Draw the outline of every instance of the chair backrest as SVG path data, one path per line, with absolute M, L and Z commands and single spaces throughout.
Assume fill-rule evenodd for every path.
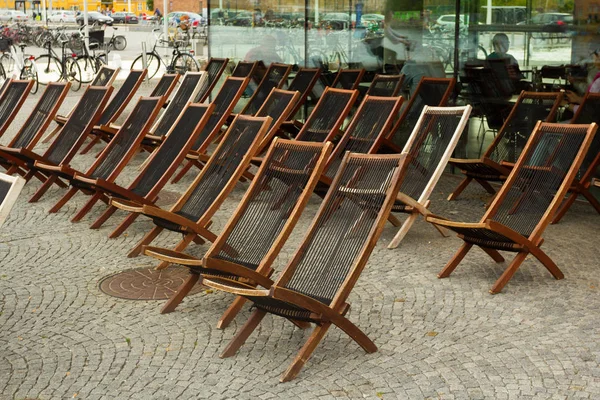
M 151 131 L 153 135 L 164 137 L 171 129 L 173 125 L 186 105 L 194 99 L 207 77 L 207 73 L 203 71 L 204 72 L 187 72 L 184 76 L 182 81 L 177 91 L 172 98 L 164 112 L 152 128 Z
M 211 57 L 203 70 L 208 73 L 208 77 L 194 99 L 194 103 L 201 103 L 205 101 L 209 96 L 221 76 L 226 68 L 229 61 L 229 58 L 213 58 Z
M 24 179 L 20 177 L 7 175 L 3 173 L 0 173 L 0 226 L 1 228 L 8 215 L 25 183 Z
M 362 80 L 365 73 L 365 69 L 342 69 L 338 71 L 338 72 L 331 86 L 333 88 L 349 90 L 357 89 Z
M 241 78 L 252 77 L 253 74 L 258 65 L 258 61 L 239 61 L 232 73 L 231 76 Z
M 571 184 L 597 130 L 597 125 L 570 125 L 538 122 L 521 155 L 506 181 L 483 217 L 482 222 L 489 219 L 500 223 L 528 238 L 535 243 L 550 222 Z
M 376 74 L 368 89 L 366 94 L 371 96 L 384 97 L 396 97 L 400 92 L 403 83 L 405 78 L 405 74 L 393 75 L 388 75 Z
M 112 85 L 118 74 L 121 68 L 113 68 L 103 65 L 98 72 L 90 84 L 90 86 L 107 86 Z
M 236 184 L 238 179 L 248 166 L 252 157 L 256 152 L 260 140 L 265 134 L 271 121 L 269 117 L 259 117 L 237 116 L 227 131 L 217 148 L 212 154 L 209 160 L 187 191 L 173 207 L 171 211 L 197 222 L 203 226 L 208 223 L 218 208 Z
M 600 93 L 595 93 L 587 92 L 571 121 L 572 124 L 589 124 L 600 120 Z M 595 135 L 589 150 L 586 155 L 583 161 L 577 176 L 578 179 L 588 179 L 592 177 L 595 171 L 594 170 L 600 162 L 600 135 Z M 589 169 L 593 166 L 592 170 Z M 583 175 L 589 175 L 586 177 Z
M 420 202 L 428 199 L 448 162 L 468 122 L 472 107 L 468 106 L 460 107 L 433 107 L 425 106 L 421 115 L 408 141 L 403 149 L 403 153 L 407 153 L 407 162 L 405 177 L 400 188 L 401 192 Z
M 378 97 L 366 95 L 349 125 L 327 163 L 324 174 L 331 179 L 335 176 L 344 156 L 345 152 L 360 153 L 364 154 L 375 152 L 389 129 L 403 101 L 403 97 Z
M 487 126 L 491 129 L 497 130 L 501 128 L 508 114 L 507 110 L 509 107 L 508 99 L 499 86 L 494 72 L 489 68 L 481 66 L 465 67 L 465 77 L 461 77 L 461 82 L 467 85 L 469 99 L 471 103 L 477 105 L 486 119 Z
M 175 171 L 190 150 L 201 130 L 208 120 L 208 116 L 214 107 L 213 105 L 197 104 L 192 104 L 188 103 L 172 126 L 170 131 L 161 144 L 152 154 L 145 165 L 143 169 L 129 187 L 132 192 L 142 197 L 151 197 L 166 184 L 166 182 Z
M 244 115 L 255 115 L 271 92 L 272 89 L 282 87 L 291 71 L 292 66 L 287 64 L 282 64 L 272 63 L 267 70 L 263 78 L 255 91 L 241 112 Z
M 126 120 L 118 131 L 101 153 L 86 174 L 92 178 L 113 181 L 138 150 L 142 140 L 148 132 L 160 110 L 164 101 L 162 97 L 142 97 L 138 101 Z
M 497 162 L 505 161 L 508 162 L 516 162 L 534 128 L 537 121 L 554 122 L 556 118 L 558 108 L 563 97 L 563 94 L 559 92 L 552 93 L 522 92 L 516 102 L 506 120 L 491 144 L 482 156 Z
M 510 66 L 510 58 L 499 58 L 497 59 L 490 59 L 486 60 L 487 64 L 494 73 L 494 81 L 498 86 L 503 96 L 509 97 L 516 91 L 516 87 L 512 77 L 509 70 Z
M 407 141 L 425 105 L 434 106 L 446 106 L 450 98 L 456 82 L 455 78 L 434 78 L 422 77 L 415 91 L 411 96 L 408 102 L 403 106 L 399 119 L 390 132 L 388 138 L 398 145 L 403 147 Z
M 147 73 L 147 70 L 131 70 L 128 76 L 104 110 L 98 123 L 100 125 L 107 125 L 116 120 L 125 109 L 132 98 L 142 83 Z
M 290 120 L 296 114 L 305 102 L 307 98 L 311 93 L 321 74 L 321 69 L 317 68 L 300 68 L 297 72 L 294 78 L 287 87 L 287 90 L 292 91 L 299 91 L 301 95 L 296 105 L 289 115 Z
M 302 243 L 277 281 L 275 285 L 308 296 L 337 310 L 343 305 L 364 267 L 382 231 L 386 219 L 389 214 L 401 180 L 405 155 L 363 155 L 347 153 L 337 174 Z
M 281 125 L 286 119 L 297 102 L 300 96 L 299 92 L 294 92 L 287 90 L 283 90 L 274 88 L 269 95 L 261 107 L 257 112 L 255 116 L 260 117 L 270 116 L 273 119 L 269 127 L 266 135 L 261 141 L 259 148 L 258 155 L 269 145 Z
M 59 165 L 62 163 L 68 163 L 76 154 L 88 135 L 96 124 L 113 90 L 113 86 L 107 86 L 97 87 L 89 86 L 84 93 L 53 142 L 44 154 L 43 158 L 55 165 Z
M 210 269 L 213 260 L 223 260 L 241 265 L 259 272 L 270 267 L 290 234 L 308 201 L 332 147 L 331 143 L 298 142 L 276 138 L 270 147 L 264 160 L 251 185 L 221 234 L 211 247 L 204 257 L 204 266 Z
M 296 140 L 303 141 L 324 142 L 330 140 L 339 133 L 340 126 L 350 111 L 358 95 L 358 90 L 351 90 L 335 89 L 327 87 L 312 112 L 296 137 Z
M 15 117 L 29 93 L 30 88 L 34 81 L 24 80 L 16 80 L 10 79 L 6 85 L 0 96 L 0 136 L 5 132 Z
M 159 97 L 163 96 L 166 98 L 168 98 L 170 94 L 175 88 L 180 77 L 180 75 L 176 73 L 172 74 L 163 74 L 158 82 L 155 86 L 149 97 Z
M 211 103 L 214 107 L 209 119 L 192 148 L 202 153 L 213 139 L 217 135 L 242 95 L 248 84 L 250 78 L 237 78 L 227 77 L 218 94 Z
M 61 105 L 68 92 L 70 87 L 70 83 L 59 82 L 61 83 L 49 83 L 43 93 L 33 110 L 19 131 L 13 138 L 7 147 L 18 148 L 23 148 L 32 149 L 37 143 L 53 119 Z

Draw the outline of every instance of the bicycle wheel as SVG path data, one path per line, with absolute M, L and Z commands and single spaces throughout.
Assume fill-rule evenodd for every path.
M 153 53 L 146 53 L 146 60 L 147 64 L 146 67 L 148 71 L 148 79 L 152 79 L 157 73 L 161 65 L 161 61 L 159 57 Z M 131 69 L 142 69 L 144 68 L 143 64 L 142 55 L 140 55 L 134 60 L 132 64 Z
M 127 45 L 127 41 L 125 37 L 121 35 L 117 35 L 119 36 L 115 36 L 114 39 L 112 46 L 113 46 L 115 50 L 120 51 L 124 50 L 125 49 Z
M 57 82 L 61 79 L 62 75 L 62 68 L 61 63 L 59 59 L 53 56 L 45 54 L 40 56 L 35 59 L 35 65 L 38 77 L 38 82 L 43 85 L 46 85 L 51 82 Z
M 15 63 L 15 61 L 10 53 L 6 52 L 8 53 L 1 54 L 3 55 L 0 58 L 0 63 L 1 63 L 3 68 L 4 68 L 5 73 L 10 74 L 13 70 Z
M 6 72 L 7 71 L 5 71 L 3 66 L 0 62 L 0 80 L 1 78 L 3 82 L 7 77 Z
M 74 58 L 69 58 L 65 60 L 65 68 L 68 73 L 65 78 L 71 83 L 71 91 L 77 91 L 81 88 L 82 78 L 82 72 L 79 65 Z
M 87 56 L 76 57 L 75 61 L 78 65 L 81 72 L 77 77 L 81 79 L 80 83 L 88 83 L 92 81 L 97 71 L 96 62 L 91 56 Z
M 33 84 L 29 92 L 33 94 L 37 93 L 39 85 L 38 80 L 38 76 L 35 69 L 35 66 L 31 60 L 25 60 L 25 64 L 21 71 L 20 78 L 21 79 L 33 80 Z
M 201 70 L 197 62 L 191 55 L 183 53 L 175 57 L 172 64 L 174 71 L 180 74 L 184 74 L 189 71 L 194 72 Z

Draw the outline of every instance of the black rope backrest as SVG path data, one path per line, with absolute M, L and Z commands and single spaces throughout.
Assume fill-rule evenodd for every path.
M 503 191 L 507 192 L 492 219 L 499 222 L 526 237 L 530 235 L 550 206 L 568 171 L 572 165 L 585 139 L 589 125 L 542 124 L 538 134 L 531 138 L 531 144 L 528 150 L 522 156 L 524 160 L 523 167 L 514 169 L 512 174 L 517 174 L 513 185 L 502 189 L 498 196 L 501 196 Z
M 255 92 L 249 101 L 249 103 L 244 107 L 243 114 L 248 115 L 255 115 L 265 101 L 272 89 L 279 88 L 291 69 L 289 65 L 283 64 L 271 64 L 268 69 L 264 77 L 261 81 Z
M 337 75 L 335 85 L 333 86 L 334 88 L 350 90 L 355 89 L 358 85 L 364 73 L 364 70 L 340 70 Z
M 29 81 L 10 81 L 0 97 L 0 127 L 7 123 L 24 96 L 28 95 L 28 89 Z
M 205 69 L 208 75 L 201 88 L 198 92 L 193 102 L 199 102 L 209 94 L 208 92 L 216 83 L 220 77 L 229 59 L 211 58 Z
M 383 75 L 377 74 L 374 79 L 370 85 L 368 90 L 366 94 L 371 96 L 384 97 L 394 97 L 398 95 L 400 91 L 404 78 L 404 75 Z
M 85 132 L 85 128 L 95 116 L 102 104 L 103 99 L 107 91 L 106 87 L 89 87 L 83 95 L 67 121 L 54 141 L 51 149 L 46 155 L 49 161 L 56 165 L 59 165 L 73 146 Z
M 31 142 L 33 140 L 40 129 L 47 121 L 50 117 L 50 114 L 60 100 L 60 99 L 65 89 L 65 84 L 53 84 L 48 85 L 42 96 L 31 113 L 18 134 L 13 144 L 13 148 L 26 148 Z
M 90 175 L 94 178 L 100 178 L 104 179 L 108 178 L 123 159 L 139 137 L 143 128 L 152 118 L 154 111 L 161 100 L 160 96 L 157 98 L 143 98 L 139 100 L 127 119 L 116 134 L 112 139 L 106 149 L 102 154 L 102 160 Z
M 478 67 L 472 68 L 465 68 L 466 75 L 471 103 L 476 103 L 480 107 L 481 111 L 486 118 L 487 125 L 492 129 L 500 129 L 504 123 L 504 119 L 508 116 L 507 110 L 509 101 L 503 102 L 506 98 L 498 86 L 496 79 L 492 70 L 488 68 Z
M 201 83 L 203 74 L 195 73 L 187 73 L 184 78 L 179 88 L 173 97 L 153 132 L 153 135 L 160 136 L 165 136 L 170 130 L 187 103 L 191 101 L 197 86 Z
M 234 262 L 255 270 L 266 255 L 284 227 L 292 211 L 302 197 L 301 195 L 309 180 L 321 155 L 322 147 L 318 146 L 310 146 L 288 142 L 284 143 L 279 142 L 274 145 L 272 154 L 263 161 L 265 166 L 262 173 L 255 177 L 256 184 L 252 187 L 252 191 L 246 194 L 243 213 L 227 237 L 221 251 L 214 257 Z
M 317 106 L 312 112 L 296 138 L 297 140 L 319 142 L 324 142 L 349 103 L 352 99 L 354 95 L 354 91 L 337 91 L 327 90 L 321 97 Z
M 392 113 L 396 106 L 397 98 L 379 98 L 369 97 L 363 103 L 357 114 L 354 115 L 352 123 L 335 149 L 335 156 L 325 172 L 326 176 L 332 178 L 334 177 L 342 161 L 344 155 L 347 151 L 355 153 L 367 154 L 380 135 L 384 133 L 383 130 L 389 117 Z
M 205 116 L 207 108 L 204 106 L 200 107 L 191 107 L 184 110 L 182 116 L 173 128 L 171 132 L 165 139 L 154 155 L 151 161 L 147 164 L 142 172 L 142 176 L 135 187 L 131 190 L 136 194 L 143 197 L 152 189 L 172 164 L 175 159 L 189 139 L 200 120 Z
M 131 92 L 134 91 L 140 79 L 145 72 L 141 70 L 131 70 L 128 76 L 121 87 L 106 107 L 101 116 L 98 125 L 107 125 L 113 120 L 115 115 L 123 105 L 125 101 L 129 98 Z
M 592 93 L 588 92 L 585 96 L 584 100 L 578 109 L 575 116 L 570 122 L 574 124 L 588 124 L 600 121 L 600 93 Z M 581 178 L 584 173 L 588 170 L 596 157 L 600 152 L 600 135 L 596 134 L 578 172 L 577 178 Z
M 240 166 L 244 157 L 264 124 L 264 120 L 249 120 L 241 118 L 237 118 L 224 137 L 219 148 L 213 154 L 209 162 L 204 166 L 203 177 L 195 186 L 186 201 L 176 213 L 194 221 L 198 221 L 214 201 Z
M 424 112 L 424 118 L 419 126 L 412 146 L 408 149 L 407 164 L 407 168 L 400 191 L 414 199 L 418 199 L 421 195 L 427 186 L 448 147 L 459 125 L 464 114 L 462 110 L 439 109 L 429 109 Z
M 217 125 L 225 113 L 230 107 L 231 103 L 239 97 L 238 95 L 241 89 L 244 85 L 244 81 L 240 79 L 227 79 L 224 83 L 219 92 L 211 104 L 214 104 L 214 108 L 210 117 L 195 143 L 192 149 L 197 149 L 209 136 L 214 129 L 219 128 Z
M 409 137 L 421 114 L 425 105 L 432 106 L 445 106 L 448 98 L 447 93 L 450 86 L 453 85 L 452 80 L 448 79 L 431 79 L 423 78 L 407 104 L 407 110 L 402 109 L 402 113 L 406 113 L 403 118 L 395 127 L 393 135 L 393 142 L 401 147 L 407 142 Z
M 102 66 L 94 78 L 90 86 L 106 86 L 110 84 L 118 70 L 113 68 L 110 68 L 106 66 Z
M 379 222 L 379 213 L 386 199 L 387 190 L 394 184 L 393 175 L 400 161 L 396 158 L 380 158 L 374 156 L 366 158 L 350 158 L 348 162 L 340 167 L 341 179 L 331 187 L 325 203 L 321 206 L 305 239 L 301 246 L 302 252 L 294 269 L 294 273 L 284 287 L 311 297 L 325 304 L 329 305 L 341 287 L 374 230 L 374 226 Z
M 253 62 L 239 61 L 231 75 L 233 77 L 245 78 L 250 76 L 256 67 L 257 63 Z
M 315 83 L 316 83 L 315 76 L 320 74 L 320 71 L 317 69 L 308 69 L 300 68 L 296 74 L 294 78 L 290 83 L 287 90 L 292 91 L 299 91 L 303 97 L 307 91 L 311 90 Z
M 260 110 L 256 113 L 256 117 L 264 117 L 268 116 L 272 118 L 271 126 L 270 124 L 269 129 L 282 117 L 282 115 L 290 104 L 294 97 L 295 93 L 290 91 L 276 90 L 278 91 L 272 91 L 265 101 Z
M 164 74 L 154 88 L 149 97 L 160 97 L 166 95 L 174 81 L 179 76 L 176 74 Z
M 505 122 L 496 139 L 495 146 L 493 149 L 488 149 L 488 157 L 497 162 L 505 161 L 510 162 L 516 162 L 522 151 L 534 128 L 536 123 L 540 120 L 548 122 L 554 121 L 546 121 L 559 95 L 549 97 L 547 96 L 541 97 L 534 93 L 524 93 L 521 97 L 521 103 L 517 102 L 513 108 L 512 115 Z

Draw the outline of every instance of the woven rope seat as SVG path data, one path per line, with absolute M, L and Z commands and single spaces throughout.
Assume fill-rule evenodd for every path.
M 211 57 L 203 70 L 207 72 L 208 76 L 206 80 L 204 81 L 193 102 L 196 103 L 202 103 L 208 99 L 213 89 L 226 68 L 229 61 L 229 58 L 215 58 Z
M 395 97 L 399 95 L 403 83 L 405 78 L 405 74 L 395 75 L 388 75 L 376 74 L 367 91 L 366 95 L 381 97 Z

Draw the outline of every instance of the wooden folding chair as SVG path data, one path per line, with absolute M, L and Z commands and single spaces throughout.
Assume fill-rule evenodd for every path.
M 404 167 L 404 155 L 356 155 L 347 153 L 328 193 L 314 219 L 302 243 L 287 266 L 274 284 L 258 282 L 261 288 L 216 277 L 207 277 L 202 281 L 207 286 L 244 297 L 254 303 L 254 311 L 222 353 L 220 357 L 229 357 L 235 354 L 268 312 L 286 318 L 298 326 L 306 327 L 307 323 L 315 323 L 315 328 L 303 347 L 279 381 L 284 382 L 294 379 L 325 335 L 332 324 L 336 325 L 361 346 L 368 353 L 376 352 L 377 348 L 367 335 L 344 316 L 349 309 L 348 298 L 362 271 L 381 233 L 399 187 Z M 225 264 L 220 253 L 218 257 L 205 257 L 203 262 L 207 269 L 213 265 Z M 236 271 L 242 269 L 228 266 L 230 270 Z
M 203 242 L 203 238 L 213 242 L 217 236 L 209 228 L 213 216 L 235 185 L 248 166 L 251 158 L 255 153 L 270 124 L 270 117 L 261 118 L 257 117 L 237 116 L 218 146 L 200 173 L 179 200 L 169 211 L 163 210 L 158 207 L 146 204 L 140 207 L 120 207 L 131 212 L 145 215 L 153 220 L 156 226 L 148 233 L 144 237 L 127 256 L 132 257 L 139 255 L 144 245 L 148 245 L 164 229 L 180 232 L 185 236 L 174 249 L 178 251 L 184 250 L 191 241 Z M 114 200 L 112 205 L 118 204 Z
M 12 148 L 6 147 L 2 148 L 2 152 L 10 155 L 12 164 L 23 171 L 21 173 L 27 181 L 35 176 L 43 182 L 47 181 L 47 176 L 42 174 L 34 165 L 36 160 L 48 165 L 55 165 L 68 164 L 76 154 L 99 119 L 103 109 L 109 99 L 113 89 L 111 86 L 105 87 L 98 87 L 88 86 L 67 121 L 60 129 L 54 140 L 46 151 L 41 155 L 28 148 Z M 59 186 L 66 187 L 62 182 L 56 181 Z
M 292 120 L 307 100 L 308 96 L 310 96 L 315 85 L 318 81 L 322 71 L 318 68 L 299 68 L 291 82 L 287 87 L 287 90 L 292 91 L 299 91 L 301 95 L 296 105 L 289 115 L 288 119 Z M 299 132 L 296 129 L 294 136 Z
M 236 66 L 231 75 L 233 77 L 244 78 L 249 77 L 251 78 L 255 72 L 255 71 L 258 66 L 259 62 L 257 61 L 239 61 Z
M 154 87 L 149 97 L 165 97 L 166 100 L 175 88 L 181 76 L 177 73 L 173 74 L 163 74 L 160 79 Z M 168 104 L 168 101 L 165 101 L 165 104 Z
M 419 216 L 425 217 L 431 214 L 429 207 L 430 202 L 429 198 L 444 170 L 468 122 L 472 107 L 468 106 L 460 107 L 433 107 L 425 106 L 419 119 L 410 137 L 403 150 L 407 155 L 407 162 L 406 173 L 393 207 L 392 212 L 409 214 L 387 248 L 396 248 Z M 391 219 L 392 223 L 398 225 L 399 221 Z M 441 235 L 445 233 L 440 230 Z
M 542 120 L 546 122 L 551 122 L 555 121 L 557 111 L 563 96 L 561 92 L 550 93 L 522 92 L 500 130 L 480 159 L 464 159 L 450 158 L 449 163 L 460 170 L 466 176 L 448 197 L 448 200 L 455 200 L 469 184 L 473 180 L 477 181 L 489 194 L 495 194 L 496 190 L 490 185 L 491 181 L 504 182 L 510 171 L 512 166 L 519 156 L 537 121 Z
M 278 89 L 282 87 L 291 71 L 292 66 L 287 64 L 282 64 L 272 63 L 268 68 L 263 78 L 245 106 L 241 111 L 240 114 L 245 115 L 255 115 L 271 92 L 272 89 Z
M 106 65 L 102 65 L 96 74 L 94 78 L 90 84 L 90 86 L 111 86 L 118 75 L 120 68 L 112 68 Z
M 558 223 L 570 208 L 579 195 L 583 195 L 599 214 L 600 212 L 600 203 L 589 190 L 592 185 L 591 181 L 595 174 L 600 164 L 600 135 L 596 135 L 571 186 L 569 189 L 567 198 L 563 202 L 557 212 L 552 221 L 553 224 Z M 574 124 L 589 124 L 599 120 L 600 116 L 600 93 L 592 93 L 588 92 L 584 97 L 582 104 L 578 107 L 577 111 L 571 121 Z
M 21 108 L 30 91 L 31 86 L 33 85 L 33 81 L 27 80 L 20 80 L 8 79 L 0 95 L 0 137 L 4 134 Z
M 9 148 L 16 152 L 21 148 L 31 152 L 39 141 L 52 121 L 65 98 L 70 88 L 70 83 L 62 83 L 49 83 L 27 119 L 18 132 L 6 146 L 0 146 L 0 164 L 7 170 L 7 174 L 11 175 L 16 172 L 25 175 L 26 171 L 22 169 L 18 168 L 19 160 L 7 152 L 2 149 Z
M 10 176 L 0 172 L 0 226 L 1 228 L 6 219 L 25 183 L 23 178 L 16 176 Z
M 29 201 L 34 202 L 38 201 L 53 183 L 57 183 L 62 178 L 77 187 L 78 181 L 86 179 L 95 180 L 101 180 L 111 183 L 115 181 L 123 169 L 131 159 L 139 150 L 140 144 L 144 136 L 148 131 L 162 106 L 163 97 L 146 98 L 142 97 L 138 101 L 136 105 L 121 128 L 96 159 L 89 169 L 85 173 L 77 170 L 70 166 L 68 161 L 57 164 L 49 164 L 42 161 L 35 161 L 34 167 L 49 177 L 36 192 Z M 93 196 L 77 215 L 71 221 L 78 222 L 102 196 L 92 192 Z M 66 195 L 75 193 L 71 189 Z
M 272 265 L 292 231 L 309 199 L 332 147 L 332 143 L 297 142 L 276 138 L 267 153 L 266 157 L 250 187 L 225 227 L 206 255 L 204 260 L 209 260 L 210 264 L 203 264 L 201 260 L 183 253 L 166 249 L 146 246 L 144 253 L 152 256 L 166 263 L 175 263 L 187 266 L 191 272 L 186 281 L 162 308 L 161 313 L 172 312 L 183 299 L 200 278 L 202 274 L 206 274 L 252 286 L 252 281 L 261 284 L 272 283 L 269 278 L 273 272 Z M 225 328 L 235 316 L 245 301 L 240 297 L 226 312 L 217 327 Z
M 544 240 L 542 236 L 573 181 L 596 132 L 598 125 L 569 125 L 538 122 L 522 153 L 507 179 L 479 223 L 465 223 L 449 221 L 439 217 L 427 216 L 427 221 L 455 231 L 464 243 L 437 277 L 442 278 L 449 276 L 473 246 L 478 246 L 496 262 L 504 262 L 503 258 L 498 251 L 515 252 L 516 256 L 490 290 L 492 294 L 499 293 L 530 254 L 537 258 L 550 272 L 557 279 L 563 279 L 563 274 L 549 256 L 540 247 Z
M 194 99 L 194 103 L 202 103 L 206 101 L 225 70 L 228 64 L 229 60 L 228 58 L 215 58 L 211 57 L 206 65 L 202 70 L 207 72 L 208 77 Z
M 360 84 L 365 73 L 365 69 L 340 69 L 337 73 L 335 78 L 331 86 L 332 88 L 348 90 L 353 90 L 358 89 L 359 84 Z

